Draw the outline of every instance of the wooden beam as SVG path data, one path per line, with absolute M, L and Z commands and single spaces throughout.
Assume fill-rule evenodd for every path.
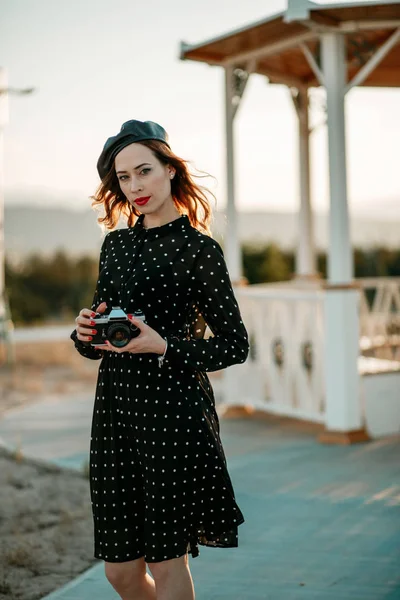
M 345 94 L 353 87 L 362 84 L 375 69 L 383 59 L 400 40 L 400 28 L 398 28 L 380 47 L 363 67 L 358 72 L 348 84 L 345 89 Z
M 307 89 L 307 85 L 305 81 L 293 75 L 272 69 L 267 66 L 263 67 L 262 63 L 258 63 L 252 72 L 264 75 L 273 80 L 272 83 L 281 83 L 290 87 L 294 87 L 298 89 Z
M 292 36 L 275 43 L 268 43 L 252 50 L 235 54 L 231 53 L 231 55 L 222 62 L 223 66 L 228 66 L 252 59 L 253 58 L 260 58 L 273 55 L 286 50 L 297 46 L 303 42 L 306 42 L 318 38 L 317 34 L 311 31 L 306 31 L 306 32 Z
M 360 31 L 374 30 L 387 29 L 395 29 L 400 27 L 400 19 L 394 19 L 392 20 L 381 20 L 367 21 L 363 20 L 357 21 L 349 21 L 341 23 L 339 27 L 339 30 L 344 33 L 348 33 Z
M 312 10 L 310 13 L 310 20 L 318 25 L 322 25 L 331 28 L 337 29 L 340 24 L 338 20 L 328 15 L 318 11 Z

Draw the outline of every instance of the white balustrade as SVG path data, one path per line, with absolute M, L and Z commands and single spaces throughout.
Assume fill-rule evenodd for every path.
M 325 423 L 324 330 L 324 281 L 307 287 L 295 282 L 239 287 L 235 290 L 243 319 L 249 334 L 251 348 L 248 360 L 243 365 L 235 365 L 224 371 L 222 385 L 222 398 L 225 406 L 245 405 L 273 413 Z M 360 377 L 400 371 L 400 278 L 356 279 L 360 292 L 359 312 L 360 318 L 360 347 L 359 370 Z M 372 350 L 390 345 L 390 356 L 376 357 Z M 368 295 L 373 298 L 372 302 L 367 300 Z
M 356 280 L 360 288 L 360 328 L 361 336 L 360 343 L 363 353 L 385 359 L 400 360 L 400 277 L 362 278 Z
M 292 416 L 319 422 L 324 422 L 323 359 L 323 292 L 319 290 L 300 290 L 284 288 L 271 289 L 251 286 L 235 290 L 244 322 L 249 333 L 251 348 L 249 359 L 242 365 L 235 365 L 224 372 L 224 403 L 232 405 L 247 405 L 279 414 Z

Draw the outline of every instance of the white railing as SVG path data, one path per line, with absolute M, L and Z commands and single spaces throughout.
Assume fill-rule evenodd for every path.
M 391 360 L 400 360 L 400 277 L 383 278 L 361 278 L 356 280 L 360 288 L 360 330 L 361 336 L 360 341 L 361 349 L 364 354 Z
M 320 422 L 324 422 L 323 363 L 323 301 L 324 293 L 320 290 L 274 289 L 248 286 L 235 291 L 244 321 L 249 334 L 251 347 L 249 359 L 242 365 L 236 365 L 225 372 L 224 397 L 227 403 L 248 404 L 255 408 L 262 409 L 277 413 Z
M 325 293 L 323 281 L 300 287 L 294 281 L 285 284 L 238 287 L 235 292 L 250 339 L 251 348 L 248 360 L 242 365 L 236 365 L 225 371 L 222 392 L 224 404 L 246 405 L 273 413 L 321 422 L 325 420 L 324 395 L 324 307 Z M 400 363 L 399 347 L 400 333 L 400 278 L 356 279 L 360 292 L 360 346 L 359 369 L 360 376 L 398 371 Z

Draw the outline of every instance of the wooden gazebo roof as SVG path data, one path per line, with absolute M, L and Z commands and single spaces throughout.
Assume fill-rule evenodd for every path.
M 327 31 L 342 32 L 346 38 L 348 82 L 370 58 L 392 35 L 396 29 L 400 28 L 400 2 L 385 2 L 321 5 L 310 2 L 300 18 L 289 17 L 287 11 L 196 45 L 181 44 L 181 60 L 191 60 L 224 67 L 231 66 L 267 76 L 271 83 L 285 83 L 289 85 L 316 86 L 321 85 L 306 55 L 309 51 L 317 64 L 320 65 L 320 34 Z M 400 45 L 398 37 L 396 42 L 388 53 L 361 84 L 367 86 L 400 87 Z

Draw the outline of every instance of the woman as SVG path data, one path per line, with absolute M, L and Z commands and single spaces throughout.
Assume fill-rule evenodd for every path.
M 109 230 L 115 226 L 121 213 L 127 217 L 128 229 L 112 229 L 104 238 L 100 254 L 98 283 L 91 308 L 80 311 L 72 337 L 78 352 L 90 359 L 102 359 L 99 369 L 91 436 L 90 482 L 95 533 L 95 557 L 104 560 L 106 576 L 123 600 L 191 600 L 195 596 L 188 562 L 188 552 L 194 558 L 199 555 L 198 544 L 215 547 L 238 547 L 238 525 L 245 520 L 236 502 L 221 441 L 213 391 L 206 373 L 246 361 L 249 349 L 248 337 L 233 291 L 220 245 L 197 227 L 209 230 L 198 219 L 198 208 L 203 210 L 205 224 L 210 219 L 210 210 L 205 194 L 192 180 L 185 163 L 171 151 L 165 130 L 156 123 L 131 120 L 124 123 L 119 133 L 107 140 L 97 165 L 101 183 L 93 202 L 105 207 L 105 216 L 101 220 Z M 96 322 L 94 311 L 108 315 L 114 306 L 122 308 L 141 333 L 124 347 L 91 345 Z M 145 321 L 132 317 L 138 309 L 144 313 Z M 204 340 L 207 324 L 213 334 Z M 146 562 L 154 578 L 146 573 Z

